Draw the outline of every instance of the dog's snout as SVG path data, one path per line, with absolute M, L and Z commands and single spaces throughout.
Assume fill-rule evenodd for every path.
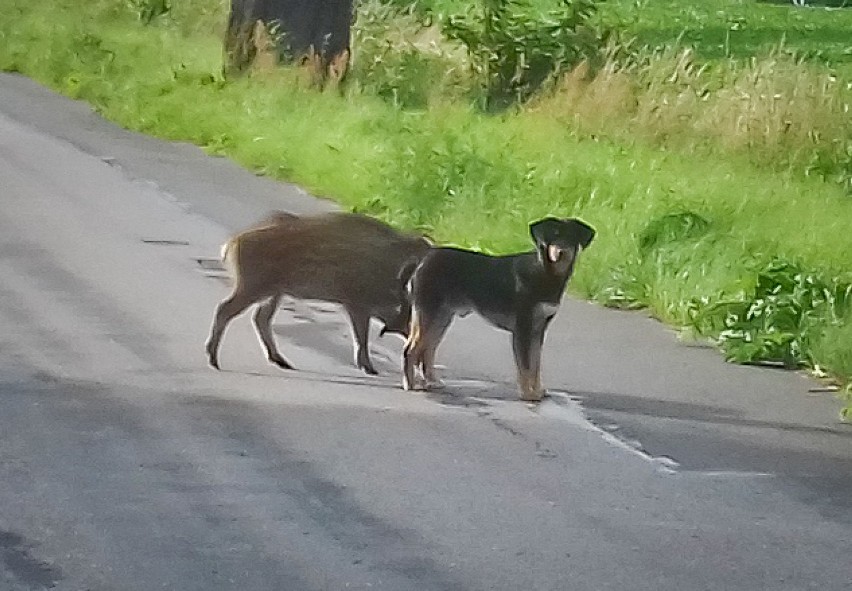
M 556 263 L 563 257 L 565 253 L 563 249 L 556 245 L 549 245 L 547 250 L 549 259 L 552 263 Z

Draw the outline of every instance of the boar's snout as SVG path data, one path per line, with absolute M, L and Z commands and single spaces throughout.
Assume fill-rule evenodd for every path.
M 379 337 L 392 333 L 398 334 L 404 337 L 408 337 L 408 331 L 410 315 L 410 307 L 404 304 L 396 313 L 387 318 L 381 318 L 384 324 L 379 333 Z
M 409 282 L 420 261 L 420 256 L 413 256 L 402 266 L 397 275 L 396 297 L 399 303 L 390 313 L 380 313 L 378 316 L 384 324 L 379 333 L 380 337 L 388 333 L 395 333 L 407 338 L 409 333 L 409 327 L 411 312 L 409 289 Z M 428 244 L 424 240 L 423 245 L 428 249 Z

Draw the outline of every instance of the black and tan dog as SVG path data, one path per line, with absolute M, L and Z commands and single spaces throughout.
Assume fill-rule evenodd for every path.
M 409 284 L 409 295 L 412 306 L 411 324 L 403 355 L 404 389 L 415 389 L 415 369 L 419 367 L 423 375 L 425 389 L 440 385 L 434 374 L 435 351 L 455 315 L 464 316 L 474 310 L 497 327 L 511 332 L 522 400 L 539 401 L 544 394 L 540 381 L 541 350 L 547 326 L 557 311 L 566 285 L 581 251 L 589 245 L 596 234 L 592 228 L 580 220 L 547 217 L 530 225 L 531 235 L 537 247 L 536 251 L 504 256 L 496 256 L 455 248 L 435 248 L 425 256 L 418 266 Z

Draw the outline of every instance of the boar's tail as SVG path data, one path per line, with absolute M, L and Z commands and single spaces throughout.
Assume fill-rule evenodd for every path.
M 222 245 L 220 253 L 222 264 L 235 281 L 238 277 L 237 255 L 239 247 L 239 242 L 234 239 L 230 239 Z

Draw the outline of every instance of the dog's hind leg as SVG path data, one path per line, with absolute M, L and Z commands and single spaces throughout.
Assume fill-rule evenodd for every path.
M 442 328 L 440 323 L 436 323 L 433 314 L 425 314 L 416 306 L 412 308 L 409 331 L 409 335 L 406 341 L 403 352 L 403 386 L 404 390 L 429 389 L 430 383 L 434 387 L 437 381 L 434 376 L 434 371 L 431 364 L 434 357 L 434 351 L 449 322 L 448 320 Z M 419 368 L 423 381 L 417 379 L 416 372 Z
M 453 317 L 452 314 L 440 313 L 425 314 L 416 307 L 412 311 L 411 326 L 403 354 L 403 370 L 404 378 L 403 387 L 407 390 L 415 389 L 420 385 L 415 382 L 415 370 L 419 366 L 423 377 L 422 387 L 427 390 L 442 387 L 443 383 L 436 378 L 434 371 L 434 359 L 436 350 Z
M 421 358 L 421 365 L 425 382 L 424 388 L 427 390 L 445 387 L 443 381 L 436 377 L 434 367 L 435 356 L 437 348 L 441 341 L 452 320 L 452 315 L 437 318 L 430 322 L 428 328 L 424 329 L 424 334 L 422 338 L 423 346 Z
M 417 389 L 418 385 L 415 374 L 417 367 L 422 366 L 422 338 L 421 315 L 417 308 L 413 307 L 411 313 L 409 325 L 409 333 L 404 346 L 403 353 L 403 389 L 408 391 Z
M 272 319 L 278 308 L 281 296 L 275 295 L 259 305 L 253 316 L 253 321 L 256 331 L 269 361 L 283 369 L 293 369 L 293 367 L 280 353 L 277 348 L 273 332 L 271 327 Z

